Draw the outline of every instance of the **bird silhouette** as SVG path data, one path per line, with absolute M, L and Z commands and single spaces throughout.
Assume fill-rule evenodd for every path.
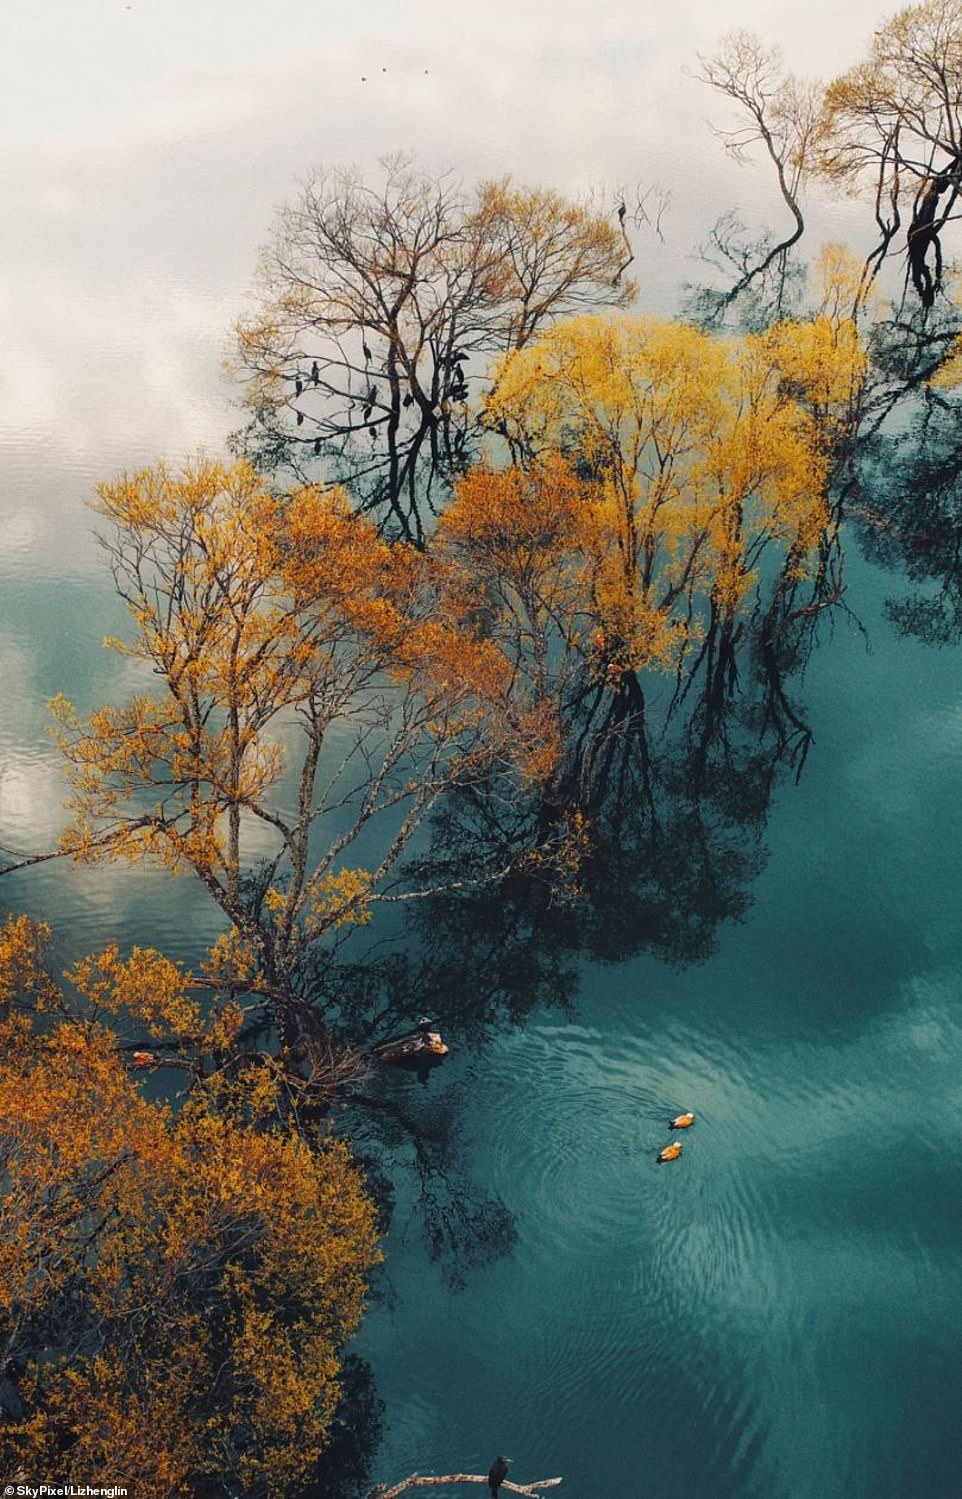
M 488 1476 L 488 1484 L 491 1495 L 497 1496 L 501 1486 L 508 1473 L 509 1460 L 503 1456 L 499 1455 L 490 1468 Z
M 311 369 L 311 379 L 313 384 L 317 385 L 319 381 L 319 368 L 317 360 L 314 360 Z

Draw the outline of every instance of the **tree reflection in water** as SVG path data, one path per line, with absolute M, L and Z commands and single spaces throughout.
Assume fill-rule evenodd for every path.
M 582 959 L 611 964 L 644 954 L 678 966 L 706 960 L 715 949 L 722 924 L 741 919 L 751 904 L 751 885 L 765 861 L 764 832 L 774 788 L 785 778 L 800 774 L 813 734 L 792 688 L 814 647 L 822 619 L 837 603 L 840 557 L 834 544 L 813 583 L 775 581 L 753 629 L 712 627 L 685 677 L 584 694 L 567 727 L 567 754 L 552 785 L 518 803 L 476 786 L 452 798 L 434 820 L 430 847 L 411 873 L 413 880 L 464 881 L 460 889 L 417 903 L 398 948 L 349 961 L 343 956 L 316 976 L 319 998 L 355 1046 L 369 1047 L 431 1014 L 458 1058 L 454 1081 L 432 1076 L 426 1089 L 410 1074 L 382 1068 L 344 1105 L 349 1131 L 372 1170 L 372 1183 L 388 1217 L 397 1191 L 412 1199 L 429 1251 L 451 1286 L 513 1246 L 517 1231 L 510 1211 L 466 1170 L 462 1131 L 478 1099 L 469 1058 L 539 1011 L 573 1011 Z M 523 846 L 532 857 L 501 881 L 478 879 L 479 871 L 500 869 Z M 564 852 L 552 861 L 539 856 L 546 843 Z
M 877 439 L 865 456 L 867 498 L 852 511 L 862 547 L 869 559 L 892 571 L 898 571 L 917 587 L 912 593 L 886 601 L 886 613 L 899 632 L 936 646 L 962 642 L 962 413 L 957 404 L 931 392 L 905 434 Z

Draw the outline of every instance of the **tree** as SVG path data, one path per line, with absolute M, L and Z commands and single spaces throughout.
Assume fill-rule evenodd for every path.
M 467 465 L 471 449 L 470 389 L 493 354 L 524 346 L 546 322 L 587 305 L 624 304 L 634 289 L 622 276 L 626 252 L 623 233 L 587 203 L 573 203 L 550 191 L 518 188 L 507 179 L 468 190 L 450 175 L 424 176 L 404 157 L 383 162 L 383 180 L 373 187 L 349 172 L 316 173 L 282 213 L 274 239 L 263 255 L 261 306 L 238 325 L 238 362 L 252 419 L 241 439 L 244 450 L 263 468 L 287 467 L 303 481 L 317 456 L 347 479 L 361 508 L 375 511 L 393 533 L 421 543 L 436 475 L 445 480 Z
M 924 307 L 931 307 L 942 280 L 941 230 L 954 216 L 962 179 L 962 92 L 962 7 L 957 0 L 929 0 L 903 10 L 875 32 L 867 58 L 827 86 L 819 144 L 819 171 L 829 179 L 855 191 L 866 181 L 872 189 L 880 242 L 867 263 L 874 275 L 908 217 L 905 240 L 911 281 Z
M 854 323 L 844 312 L 859 271 L 844 253 L 830 248 L 821 258 L 822 291 L 809 320 L 777 323 L 761 335 L 723 339 L 665 320 L 580 318 L 555 326 L 502 363 L 487 410 L 488 422 L 510 443 L 516 462 L 507 469 L 476 468 L 459 480 L 432 545 L 461 581 L 466 618 L 513 663 L 512 690 L 520 703 L 550 702 L 559 750 L 550 774 L 505 809 L 479 787 L 446 803 L 433 825 L 432 855 L 453 894 L 431 903 L 431 933 L 481 928 L 536 930 L 556 949 L 628 955 L 647 949 L 678 963 L 710 953 L 719 923 L 742 913 L 763 854 L 760 839 L 771 789 L 784 766 L 800 770 L 812 733 L 786 692 L 784 677 L 803 656 L 820 614 L 842 599 L 835 510 L 829 493 L 860 415 L 866 361 Z M 459 866 L 503 866 L 505 848 L 544 845 L 546 828 L 564 829 L 568 863 L 532 858 L 498 887 L 495 910 L 485 886 L 460 891 Z
M 854 324 L 827 301 L 810 321 L 777 324 L 763 335 L 722 341 L 694 328 L 653 318 L 606 320 L 589 316 L 560 324 L 501 363 L 486 415 L 526 461 L 555 453 L 569 461 L 588 485 L 572 563 L 578 571 L 582 611 L 593 624 L 589 640 L 609 681 L 627 682 L 645 669 L 674 669 L 715 617 L 730 631 L 750 597 L 764 553 L 780 553 L 789 574 L 801 572 L 827 521 L 826 492 L 833 448 L 857 411 L 865 363 Z M 457 503 L 444 527 L 456 525 Z
M 234 1093 L 215 1072 L 191 1089 L 179 1110 L 140 1095 L 114 1035 L 90 1007 L 110 986 L 92 986 L 90 966 L 80 964 L 72 977 L 88 1005 L 69 1000 L 44 967 L 49 930 L 21 916 L 0 928 L 0 1146 L 5 1164 L 0 1220 L 0 1374 L 5 1377 L 0 1442 L 5 1473 L 54 1471 L 66 1480 L 85 1481 L 93 1471 L 136 1479 L 146 1493 L 287 1494 L 300 1488 L 326 1442 L 339 1396 L 339 1347 L 358 1327 L 368 1273 L 377 1259 L 374 1210 L 345 1146 L 331 1138 L 309 1141 L 287 1130 L 277 1116 L 270 1077 L 254 1076 Z M 123 1000 L 157 1018 L 151 971 L 129 970 Z
M 453 500 L 441 516 L 433 542 L 433 553 L 452 565 L 445 582 L 461 593 L 464 612 L 475 620 L 513 666 L 512 694 L 531 707 L 549 705 L 561 734 L 571 693 L 580 692 L 592 618 L 585 575 L 592 534 L 592 497 L 588 486 L 559 455 L 549 453 L 544 461 L 499 471 L 480 464 L 456 482 Z
M 64 836 L 63 850 L 77 858 L 144 858 L 196 874 L 253 956 L 261 991 L 283 1029 L 291 1022 L 307 954 L 343 928 L 365 922 L 376 904 L 416 899 L 421 892 L 402 888 L 400 861 L 418 827 L 449 785 L 491 772 L 531 774 L 552 751 L 536 716 L 521 714 L 509 701 L 510 664 L 492 643 L 471 636 L 439 612 L 431 562 L 411 548 L 380 541 L 371 522 L 352 513 L 342 492 L 304 488 L 287 497 L 271 494 L 245 462 L 228 469 L 201 461 L 178 475 L 161 466 L 100 487 L 99 508 L 115 527 L 105 540 L 116 583 L 137 627 L 133 643 L 108 642 L 161 678 L 161 694 L 142 692 L 120 707 L 104 707 L 82 721 L 63 698 L 55 704 L 63 751 L 73 768 L 75 820 Z M 349 864 L 352 849 L 364 844 L 370 867 Z
M 794 222 L 791 232 L 773 244 L 763 239 L 754 255 L 747 251 L 739 264 L 731 218 L 715 226 L 713 247 L 737 272 L 735 281 L 724 291 L 714 295 L 713 317 L 720 319 L 735 300 L 756 282 L 774 281 L 772 304 L 774 318 L 782 318 L 787 312 L 787 295 L 791 277 L 790 251 L 803 235 L 805 226 L 801 205 L 801 190 L 812 166 L 822 104 L 820 86 L 785 72 L 779 50 L 768 47 L 754 34 L 738 29 L 723 38 L 716 52 L 701 61 L 700 79 L 738 106 L 743 123 L 735 129 L 715 129 L 729 155 L 742 162 L 753 146 L 761 145 L 774 168 L 780 195 Z

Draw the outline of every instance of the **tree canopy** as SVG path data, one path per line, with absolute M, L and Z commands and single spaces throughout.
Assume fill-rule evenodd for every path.
M 89 964 L 72 971 L 71 996 L 47 972 L 43 958 L 50 930 L 21 916 L 0 927 L 0 1145 L 4 1162 L 3 1214 L 0 1218 L 0 1346 L 6 1371 L 0 1443 L 5 1471 L 54 1472 L 64 1480 L 89 1481 L 92 1472 L 136 1480 L 145 1494 L 237 1492 L 253 1496 L 296 1492 L 325 1444 L 339 1397 L 338 1350 L 359 1324 L 368 1272 L 377 1259 L 374 1211 L 343 1142 L 304 1139 L 279 1124 L 268 1078 L 232 1096 L 214 1072 L 177 1107 L 143 1097 L 130 1072 L 141 1054 L 125 1055 L 102 1016 L 111 983 L 92 984 Z M 129 972 L 122 993 L 126 1007 L 156 1006 L 149 969 Z
M 319 457 L 350 483 L 356 504 L 377 514 L 394 533 L 420 541 L 434 505 L 430 492 L 436 475 L 446 480 L 469 462 L 473 446 L 469 391 L 494 354 L 525 345 L 546 322 L 589 306 L 626 303 L 635 288 L 622 274 L 630 255 L 624 233 L 589 202 L 575 203 L 550 190 L 521 188 L 507 179 L 467 189 L 453 175 L 427 176 L 405 157 L 385 160 L 380 183 L 370 185 L 353 172 L 316 172 L 282 214 L 262 262 L 262 303 L 238 325 L 237 354 L 252 420 L 242 439 L 244 450 L 264 469 L 285 466 L 302 480 Z
M 942 229 L 955 218 L 962 181 L 962 93 L 962 7 L 957 0 L 925 0 L 898 12 L 875 31 L 864 59 L 824 86 L 804 84 L 783 69 L 778 53 L 752 34 L 737 31 L 724 38 L 715 54 L 703 61 L 702 78 L 737 105 L 743 124 L 720 132 L 729 150 L 739 155 L 756 142 L 762 144 L 776 172 L 780 192 L 796 223 L 793 232 L 776 246 L 759 246 L 720 301 L 723 308 L 758 278 L 778 269 L 783 290 L 787 252 L 804 231 L 799 197 L 807 179 L 818 176 L 856 193 L 868 189 L 880 240 L 866 260 L 858 301 L 903 231 L 909 278 L 924 309 L 930 309 L 943 282 Z
M 161 678 L 161 693 L 141 692 L 82 721 L 63 698 L 55 703 L 63 749 L 74 771 L 74 819 L 62 846 L 77 859 L 143 857 L 195 873 L 241 937 L 252 943 L 273 993 L 290 989 L 307 950 L 343 925 L 365 921 L 373 903 L 412 898 L 398 887 L 399 863 L 413 834 L 447 786 L 497 765 L 531 775 L 552 749 L 536 718 L 517 713 L 509 701 L 510 664 L 495 646 L 439 612 L 430 561 L 408 546 L 383 542 L 370 521 L 352 513 L 343 492 L 305 488 L 277 495 L 243 461 L 228 469 L 203 460 L 178 474 L 160 466 L 100 487 L 100 510 L 114 527 L 104 538 L 116 582 L 136 627 L 133 641 L 108 643 Z M 370 855 L 363 868 L 349 861 L 360 846 Z
M 835 427 L 857 401 L 865 362 L 854 324 L 827 305 L 812 321 L 777 324 L 764 335 L 722 340 L 695 328 L 655 318 L 579 318 L 558 325 L 502 362 L 485 414 L 522 457 L 565 459 L 583 481 L 582 498 L 557 507 L 556 531 L 578 578 L 581 612 L 610 673 L 673 667 L 702 632 L 705 608 L 730 622 L 750 594 L 765 550 L 777 549 L 791 571 L 802 569 L 826 522 L 826 488 Z M 442 536 L 478 525 L 459 516 L 479 491 L 463 487 L 442 528 Z M 486 486 L 509 490 L 513 480 L 491 478 Z M 507 535 L 504 506 L 496 527 Z

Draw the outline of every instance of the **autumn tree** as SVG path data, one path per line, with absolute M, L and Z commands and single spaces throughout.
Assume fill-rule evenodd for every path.
M 549 453 L 544 460 L 500 470 L 479 464 L 456 483 L 452 502 L 441 516 L 433 542 L 434 554 L 451 565 L 444 579 L 448 588 L 461 591 L 461 606 L 468 621 L 472 620 L 513 665 L 512 694 L 527 704 L 549 706 L 562 733 L 566 707 L 572 693 L 579 691 L 592 618 L 585 574 L 593 535 L 592 493 L 561 456 Z
M 786 246 L 801 235 L 803 224 L 797 194 L 808 176 L 816 175 L 855 193 L 868 189 L 880 240 L 866 262 L 862 294 L 903 232 L 909 276 L 923 308 L 930 309 L 942 284 L 942 229 L 955 218 L 962 179 L 962 111 L 962 8 L 957 0 L 926 0 L 904 9 L 875 31 L 866 58 L 821 89 L 801 85 L 780 70 L 777 54 L 748 33 L 735 33 L 703 65 L 703 78 L 739 106 L 744 125 L 723 135 L 729 148 L 737 153 L 755 141 L 762 143 L 775 168 L 782 196 L 794 216 L 796 229 Z M 745 271 L 735 289 L 763 271 L 761 261 Z
M 855 192 L 866 184 L 873 195 L 880 240 L 871 262 L 877 267 L 903 228 L 912 283 L 925 308 L 931 306 L 942 281 L 941 229 L 955 217 L 962 176 L 962 8 L 957 0 L 927 0 L 902 10 L 875 32 L 866 59 L 828 84 L 820 140 L 819 169 L 824 175 Z
M 384 162 L 381 181 L 373 186 L 349 171 L 319 172 L 309 179 L 298 199 L 283 210 L 273 240 L 263 254 L 261 304 L 238 325 L 237 359 L 252 420 L 239 441 L 262 469 L 284 467 L 303 481 L 318 459 L 350 484 L 355 502 L 376 514 L 392 533 L 420 542 L 433 507 L 432 484 L 465 468 L 472 451 L 471 390 L 494 354 L 524 346 L 547 322 L 587 305 L 624 304 L 634 289 L 624 277 L 625 234 L 590 203 L 574 203 L 549 190 L 520 188 L 507 179 L 467 189 L 453 175 L 428 176 L 403 157 Z
M 486 410 L 488 422 L 503 433 L 523 461 L 563 457 L 586 484 L 579 523 L 566 532 L 580 591 L 582 650 L 591 647 L 609 680 L 627 680 L 649 669 L 674 670 L 715 619 L 729 631 L 749 603 L 765 554 L 774 554 L 791 574 L 803 572 L 828 518 L 826 495 L 833 448 L 856 414 L 865 364 L 855 326 L 829 298 L 809 321 L 777 324 L 762 335 L 722 340 L 695 328 L 654 318 L 608 320 L 589 316 L 560 324 L 502 363 Z M 465 491 L 445 521 L 442 534 L 475 526 Z
M 110 973 L 100 964 L 78 964 L 65 990 L 45 968 L 49 929 L 20 916 L 0 928 L 0 1143 L 4 1164 L 0 1244 L 0 1450 L 6 1475 L 48 1473 L 83 1483 L 94 1473 L 136 1481 L 145 1494 L 199 1493 L 261 1496 L 299 1492 L 327 1440 L 339 1396 L 339 1350 L 359 1324 L 368 1273 L 377 1258 L 374 1210 L 344 1144 L 318 1136 L 310 1141 L 283 1126 L 272 1077 L 259 1068 L 248 1086 L 215 1070 L 191 1087 L 178 1108 L 143 1097 L 134 1080 L 139 1054 L 125 1053 L 102 1017 L 120 1003 L 144 1024 L 195 1024 L 185 1000 L 156 994 L 157 962 Z M 206 1042 L 212 1055 L 225 1038 L 210 1031 Z
M 437 896 L 431 929 L 499 929 L 540 930 L 552 945 L 608 955 L 649 950 L 682 962 L 710 953 L 719 922 L 740 914 L 760 858 L 759 835 L 771 788 L 784 767 L 800 768 L 812 735 L 785 682 L 824 610 L 839 604 L 842 592 L 833 488 L 859 420 L 866 359 L 847 308 L 861 268 L 832 247 L 822 255 L 820 286 L 810 318 L 777 323 L 760 335 L 724 338 L 666 320 L 580 318 L 558 324 L 502 362 L 485 415 L 515 458 L 507 468 L 477 467 L 459 480 L 432 544 L 462 588 L 464 616 L 513 663 L 512 691 L 522 704 L 548 700 L 560 749 L 550 776 L 505 808 L 479 788 L 446 804 L 435 821 L 431 852 L 453 894 Z M 499 887 L 496 905 L 484 887 L 459 890 L 458 867 L 498 863 L 506 848 L 538 841 L 547 826 L 564 826 L 572 863 L 543 870 L 532 860 Z
M 512 666 L 493 642 L 481 639 L 440 608 L 430 560 L 409 547 L 380 541 L 372 522 L 352 513 L 343 493 L 307 487 L 283 497 L 268 490 L 245 462 L 228 469 L 202 460 L 179 474 L 160 466 L 100 487 L 99 509 L 112 527 L 104 536 L 117 587 L 135 623 L 131 642 L 108 642 L 145 670 L 145 691 L 82 720 L 63 698 L 56 703 L 61 742 L 74 776 L 74 821 L 65 834 L 62 849 L 76 858 L 144 859 L 195 874 L 222 911 L 260 976 L 259 990 L 292 1045 L 299 1032 L 308 957 L 340 931 L 364 923 L 379 904 L 417 899 L 425 892 L 403 886 L 402 859 L 415 833 L 447 788 L 490 773 L 532 775 L 553 750 L 536 713 L 520 712 L 507 691 Z M 160 691 L 146 691 L 147 671 L 160 680 Z

